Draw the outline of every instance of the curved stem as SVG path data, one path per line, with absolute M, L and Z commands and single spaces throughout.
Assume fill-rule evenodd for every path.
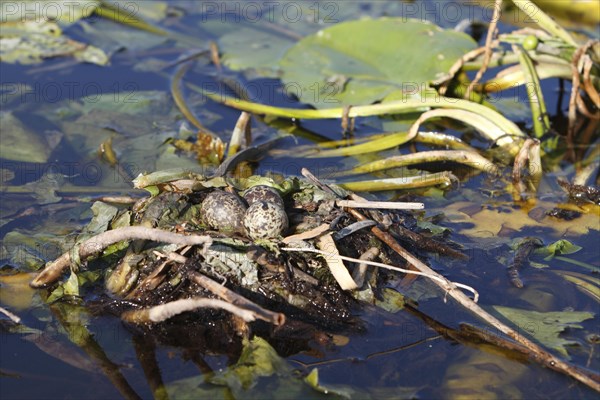
M 450 161 L 463 164 L 482 171 L 494 174 L 499 172 L 498 168 L 491 162 L 477 153 L 467 151 L 455 150 L 443 150 L 441 151 L 425 151 L 411 154 L 396 156 L 362 165 L 347 171 L 340 172 L 338 176 L 343 176 L 353 174 L 367 173 L 421 163 L 438 162 Z
M 549 33 L 561 39 L 568 44 L 577 47 L 577 43 L 570 34 L 555 21 L 530 0 L 513 0 L 513 3 L 520 9 L 528 15 L 528 17 L 537 23 L 541 27 Z
M 357 106 L 352 107 L 348 114 L 349 118 L 390 114 L 399 114 L 413 112 L 425 111 L 429 108 L 455 109 L 469 111 L 479 115 L 487 119 L 505 131 L 505 135 L 526 138 L 527 136 L 520 130 L 518 126 L 497 112 L 479 104 L 467 100 L 451 98 L 438 95 L 429 95 L 424 93 L 418 98 L 409 98 L 376 104 Z M 260 114 L 266 114 L 277 117 L 296 119 L 317 119 L 342 118 L 344 114 L 344 108 L 314 109 L 299 109 L 276 107 L 234 98 L 221 94 L 209 91 L 196 85 L 187 83 L 189 87 L 217 102 L 240 110 Z

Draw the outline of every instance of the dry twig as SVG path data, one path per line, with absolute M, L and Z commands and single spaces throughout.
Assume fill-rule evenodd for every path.
M 596 112 L 596 118 L 598 119 L 597 113 L 599 113 L 600 105 L 600 94 L 596 90 L 592 82 L 590 73 L 594 63 L 588 55 L 585 56 L 583 71 L 583 75 L 584 79 L 583 80 L 584 88 L 586 92 L 590 98 L 597 109 Z
M 354 269 L 352 276 L 359 289 L 363 286 L 368 266 L 366 263 L 362 262 Z M 360 260 L 367 261 L 371 261 L 379 255 L 379 249 L 376 247 L 371 247 L 359 257 Z
M 203 275 L 196 272 L 191 272 L 188 277 L 195 283 L 210 291 L 224 300 L 231 303 L 236 306 L 252 312 L 256 318 L 261 319 L 279 327 L 285 323 L 285 315 L 281 313 L 277 313 L 263 308 L 257 304 L 234 292 Z
M 590 40 L 576 50 L 571 61 L 572 79 L 572 88 L 569 103 L 568 117 L 567 146 L 569 157 L 575 162 L 574 138 L 577 118 L 577 109 L 589 115 L 591 114 L 585 106 L 580 94 L 580 89 L 581 83 L 579 69 L 579 64 L 581 59 L 589 49 L 599 42 L 596 40 Z M 593 98 L 595 90 L 593 90 L 591 95 Z
M 336 205 L 339 207 L 349 207 L 369 209 L 378 209 L 411 210 L 416 210 L 424 208 L 424 204 L 416 202 L 395 202 L 375 201 L 363 200 L 365 201 L 349 200 L 336 200 Z
M 314 238 L 324 233 L 329 230 L 330 226 L 329 224 L 324 224 L 305 232 L 288 236 L 281 241 L 286 244 L 297 242 Z
M 120 317 L 125 321 L 137 324 L 150 323 L 159 323 L 184 312 L 200 308 L 211 308 L 222 309 L 231 313 L 241 318 L 247 322 L 252 322 L 258 317 L 253 311 L 244 309 L 222 300 L 196 297 L 197 298 L 180 299 L 153 307 L 136 310 L 126 311 Z
M 527 139 L 521 148 L 519 152 L 515 158 L 513 169 L 513 177 L 514 195 L 516 200 L 518 201 L 522 199 L 522 194 L 527 192 L 527 186 L 523 181 L 521 172 L 530 159 L 530 153 L 531 149 L 535 146 L 539 146 L 539 141 L 536 139 Z M 537 166 L 537 168 L 541 168 L 541 166 Z
M 219 72 L 222 72 L 221 62 L 219 53 L 219 49 L 217 43 L 213 41 L 211 41 L 209 45 L 210 49 L 210 57 L 212 62 L 215 66 Z
M 118 242 L 138 239 L 182 245 L 202 245 L 206 249 L 212 244 L 212 240 L 209 236 L 193 235 L 186 235 L 140 226 L 130 226 L 107 231 L 97 235 L 81 243 L 78 248 L 78 255 L 82 261 L 97 254 L 107 247 Z M 46 265 L 44 269 L 30 284 L 33 287 L 41 287 L 54 282 L 59 278 L 63 271 L 69 268 L 72 261 L 70 251 L 62 255 L 54 261 Z
M 474 87 L 480 80 L 487 69 L 492 56 L 493 50 L 492 46 L 493 44 L 493 39 L 496 33 L 496 28 L 501 12 L 502 0 L 495 0 L 494 5 L 494 12 L 488 30 L 485 46 L 485 53 L 483 62 L 481 67 L 478 71 L 475 77 L 468 87 L 464 97 L 468 99 Z
M 337 254 L 332 254 L 331 252 L 309 248 L 297 248 L 285 247 L 280 249 L 284 251 L 304 252 L 308 252 L 320 254 L 325 256 L 334 257 L 347 261 L 355 262 L 361 264 L 379 267 L 408 274 L 423 276 L 438 282 L 440 284 L 449 286 L 446 290 L 451 290 L 450 285 L 455 289 L 460 288 L 464 289 L 473 293 L 474 297 L 472 301 L 477 302 L 479 297 L 478 292 L 470 286 L 449 281 L 439 275 L 432 270 L 433 273 L 424 272 L 406 269 L 382 263 L 360 259 L 345 256 Z
M 21 322 L 21 318 L 9 311 L 3 307 L 0 307 L 0 313 L 5 315 L 6 316 L 12 321 L 17 324 L 18 324 Z

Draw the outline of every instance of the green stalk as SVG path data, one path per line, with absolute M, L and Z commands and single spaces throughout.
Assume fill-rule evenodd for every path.
M 539 63 L 560 64 L 570 65 L 566 55 L 563 57 L 561 52 L 558 56 L 542 53 L 541 46 L 540 44 L 537 49 L 530 55 L 533 60 Z M 516 64 L 520 61 L 517 55 L 511 52 L 506 52 L 502 51 L 493 54 L 488 66 L 488 68 L 498 67 Z M 465 71 L 470 71 L 479 69 L 483 63 L 482 57 L 478 57 L 472 61 L 466 63 L 463 67 Z M 572 56 L 573 52 L 571 50 L 570 55 Z
M 582 292 L 588 295 L 594 299 L 598 302 L 600 302 L 600 288 L 596 285 L 588 281 L 586 277 L 579 274 L 575 275 L 569 271 L 552 271 L 576 285 Z M 583 276 L 586 279 L 582 279 Z
M 150 173 L 144 173 L 137 176 L 133 181 L 134 188 L 139 189 L 143 189 L 147 187 L 184 179 L 202 181 L 206 179 L 199 167 L 197 172 L 186 168 L 174 168 Z
M 475 151 L 475 149 L 457 137 L 452 135 L 438 132 L 426 131 L 420 131 L 416 137 L 414 141 L 430 145 L 441 146 L 456 150 L 460 150 Z
M 488 68 L 491 68 L 508 65 L 515 64 L 518 62 L 518 57 L 511 52 L 503 51 L 498 51 L 493 53 L 491 58 L 488 64 Z M 463 69 L 466 71 L 475 71 L 480 69 L 483 64 L 483 56 L 480 56 L 464 64 Z
M 565 262 L 585 268 L 596 274 L 600 274 L 600 268 L 594 266 L 588 263 L 587 263 L 569 258 L 564 256 L 555 256 L 554 259 L 560 260 Z M 592 279 L 596 280 L 596 284 L 600 285 L 600 280 L 597 280 L 597 278 L 588 277 L 591 281 Z M 575 274 L 575 271 L 570 273 Z
M 443 150 L 441 151 L 424 151 L 411 154 L 396 156 L 362 165 L 358 166 L 347 171 L 342 171 L 339 175 L 350 175 L 354 174 L 367 173 L 416 164 L 435 162 L 443 162 L 447 161 L 459 163 L 488 173 L 497 174 L 499 170 L 494 164 L 477 153 L 460 150 Z
M 313 145 L 300 148 L 296 148 L 293 153 L 295 154 L 302 153 L 304 156 L 318 158 L 344 156 L 352 156 L 367 153 L 387 150 L 398 146 L 406 142 L 407 133 L 401 132 L 397 133 L 387 133 L 377 134 L 367 137 L 352 139 L 361 143 L 348 146 L 348 139 L 341 140 L 329 141 L 317 144 L 317 147 L 326 149 L 325 150 L 315 149 Z M 475 151 L 472 147 L 465 143 L 458 137 L 448 134 L 438 132 L 426 131 L 421 131 L 414 137 L 414 141 L 430 145 L 446 147 L 451 149 L 460 150 Z
M 378 138 L 371 140 L 367 142 L 351 146 L 319 151 L 315 153 L 308 155 L 310 157 L 317 158 L 351 156 L 367 153 L 375 152 L 384 150 L 399 146 L 413 139 L 417 135 L 411 135 L 406 132 L 400 132 L 396 133 L 390 133 Z
M 380 134 L 375 134 L 365 137 L 348 137 L 343 139 L 337 140 L 329 140 L 322 142 L 316 144 L 317 147 L 324 149 L 335 149 L 339 147 L 347 146 L 347 147 L 381 139 L 389 135 L 396 135 L 396 133 L 378 133 Z M 308 152 L 309 150 L 314 153 L 314 145 L 312 144 L 310 145 L 298 146 L 297 149 L 304 149 Z
M 422 114 L 409 130 L 409 134 L 416 134 L 421 124 L 427 120 L 434 118 L 451 118 L 463 122 L 463 123 L 471 126 L 491 140 L 502 146 L 511 145 L 511 152 L 516 152 L 516 147 L 512 138 L 505 137 L 505 131 L 500 127 L 484 117 L 475 113 L 458 109 L 437 109 L 428 111 Z
M 446 187 L 452 184 L 453 175 L 449 171 L 445 171 L 438 173 L 396 178 L 378 179 L 363 181 L 357 181 L 342 183 L 335 183 L 342 188 L 355 192 L 411 189 L 420 188 L 440 185 Z
M 565 42 L 577 48 L 577 43 L 570 34 L 553 19 L 545 13 L 536 5 L 530 0 L 512 0 L 517 7 L 527 14 L 528 17 L 535 22 L 542 28 L 552 35 L 561 39 Z
M 521 46 L 517 45 L 512 46 L 514 52 L 519 55 L 519 59 L 522 71 L 524 76 L 527 93 L 529 100 L 533 123 L 533 129 L 536 138 L 541 138 L 550 129 L 550 123 L 541 87 L 539 78 L 532 60 Z
M 132 193 L 132 189 L 130 188 L 109 187 L 93 186 L 77 186 L 69 184 L 65 184 L 59 188 L 53 189 L 58 196 L 70 196 L 74 195 L 81 196 L 87 194 L 97 194 L 108 193 L 115 194 L 115 193 L 127 195 Z M 0 186 L 0 194 L 8 193 L 13 194 L 19 194 L 35 196 L 36 194 L 36 190 L 35 186 L 20 185 L 22 186 Z
M 242 145 L 243 140 L 245 139 L 248 146 L 250 145 L 249 128 L 251 114 L 244 112 L 242 112 L 238 119 L 232 132 L 227 153 L 227 157 L 233 157 L 240 149 Z
M 588 153 L 585 157 L 580 163 L 576 164 L 576 174 L 573 180 L 574 184 L 583 186 L 587 185 L 589 181 L 597 176 L 597 173 L 600 168 L 600 144 L 596 143 L 592 149 L 588 151 Z
M 177 41 L 191 48 L 197 48 L 199 45 L 199 40 L 195 37 L 188 36 L 180 33 L 166 30 L 152 24 L 139 17 L 130 9 L 124 8 L 117 2 L 113 3 L 103 0 L 101 0 L 98 6 L 94 9 L 94 13 L 101 17 L 129 27 L 145 31 Z M 127 2 L 122 3 L 127 4 Z
M 517 125 L 497 112 L 479 104 L 469 101 L 436 95 L 433 96 L 392 101 L 378 104 L 355 106 L 351 108 L 348 114 L 349 118 L 393 114 L 397 114 L 422 111 L 432 108 L 453 109 L 469 111 L 488 120 L 502 129 L 507 138 L 506 145 L 512 145 L 516 144 L 510 137 L 526 138 L 525 134 L 519 129 Z M 205 95 L 216 102 L 244 111 L 259 114 L 265 114 L 277 117 L 295 119 L 317 119 L 342 118 L 344 114 L 344 108 L 314 109 L 299 109 L 276 107 L 234 98 L 225 95 L 210 92 L 196 85 L 187 84 L 194 90 Z
M 176 105 L 189 122 L 193 124 L 198 130 L 213 137 L 219 137 L 203 125 L 197 118 L 187 105 L 186 101 L 181 89 L 181 82 L 183 77 L 191 65 L 189 61 L 180 65 L 177 69 L 170 86 L 172 96 Z
M 169 36 L 169 32 L 152 25 L 135 15 L 135 13 L 130 10 L 120 7 L 118 3 L 113 4 L 106 1 L 101 1 L 97 8 L 93 12 L 99 16 L 127 26 L 137 29 L 143 30 L 161 36 Z
M 495 77 L 483 84 L 484 92 L 489 93 L 498 92 L 507 89 L 526 84 L 526 78 L 522 67 L 518 66 L 512 66 L 502 71 Z M 541 80 L 551 78 L 560 78 L 568 80 L 571 80 L 572 76 L 571 66 L 567 64 L 539 63 L 535 68 L 539 79 Z

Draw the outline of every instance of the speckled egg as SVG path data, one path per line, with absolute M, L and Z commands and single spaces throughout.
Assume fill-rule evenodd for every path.
M 244 233 L 242 222 L 246 210 L 246 206 L 240 198 L 233 194 L 220 190 L 215 190 L 208 195 L 203 201 L 200 209 L 203 222 L 212 228 L 224 232 L 237 232 Z
M 259 200 L 254 202 L 248 209 L 244 217 L 243 222 L 247 235 L 254 240 L 275 238 L 282 234 L 288 227 L 288 219 L 287 215 L 282 207 L 273 203 Z
M 243 193 L 243 197 L 247 202 L 250 207 L 254 202 L 259 201 L 263 201 L 270 202 L 284 208 L 283 200 L 277 190 L 271 187 L 264 185 L 258 185 L 252 187 L 248 189 Z

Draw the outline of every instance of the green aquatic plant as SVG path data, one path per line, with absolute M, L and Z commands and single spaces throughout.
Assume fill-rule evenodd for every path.
M 532 336 L 538 341 L 546 346 L 555 350 L 568 359 L 569 358 L 566 346 L 578 344 L 576 342 L 559 337 L 560 333 L 569 328 L 583 328 L 577 323 L 593 318 L 596 314 L 589 312 L 578 312 L 574 311 L 558 312 L 547 312 L 543 313 L 534 311 L 498 306 L 494 306 L 495 310 L 515 324 L 521 330 L 525 331 Z

